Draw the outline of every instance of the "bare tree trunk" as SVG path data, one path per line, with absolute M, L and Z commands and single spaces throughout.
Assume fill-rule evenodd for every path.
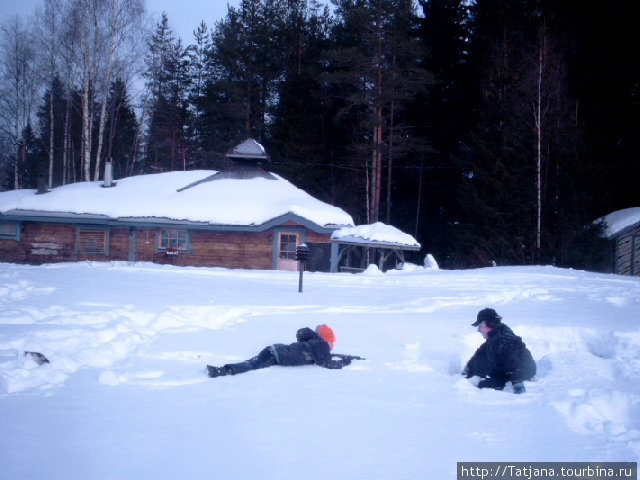
M 379 222 L 379 217 L 381 190 L 382 148 L 383 144 L 382 132 L 383 130 L 383 113 L 382 109 L 383 99 L 383 66 L 382 39 L 380 10 L 378 10 L 378 23 L 376 58 L 376 65 L 375 108 L 373 150 L 372 192 L 372 214 L 371 223 Z
M 49 147 L 48 181 L 49 188 L 53 187 L 53 177 L 54 155 L 54 97 L 53 88 L 51 88 L 50 97 L 50 116 L 49 114 L 50 122 Z
M 372 203 L 371 186 L 371 182 L 370 178 L 373 171 L 373 157 L 372 162 L 371 174 L 370 175 L 370 170 L 366 161 L 365 164 L 365 190 L 366 212 L 366 218 L 368 224 L 373 223 L 371 219 L 372 219 Z
M 95 87 L 94 77 L 96 74 L 97 56 L 98 34 L 98 22 L 96 8 L 96 0 L 84 0 L 79 3 L 81 10 L 79 14 L 82 24 L 80 27 L 81 34 L 83 70 L 84 76 L 82 90 L 82 143 L 81 147 L 82 167 L 82 175 L 84 181 L 91 181 L 91 145 L 93 106 L 93 90 Z
M 16 149 L 16 161 L 14 167 L 14 189 L 16 190 L 20 189 L 20 179 L 19 170 L 20 160 L 22 155 L 21 151 L 22 149 L 19 144 Z
M 64 132 L 63 149 L 62 158 L 63 168 L 62 181 L 63 185 L 68 183 L 69 179 L 69 171 L 68 171 L 70 160 L 70 106 L 71 100 L 67 97 L 65 112 Z
M 107 150 L 106 159 L 112 159 L 112 149 L 118 122 L 117 123 L 117 118 L 119 114 L 122 105 L 120 103 L 117 105 L 111 105 L 110 120 L 109 132 L 109 136 L 107 140 Z
M 535 243 L 538 256 L 541 248 L 542 205 L 542 170 L 543 154 L 542 150 L 543 130 L 543 88 L 545 59 L 546 39 L 546 32 L 543 25 L 538 47 L 537 70 L 535 101 L 534 110 L 534 124 L 536 140 L 536 239 Z
M 536 189 L 537 197 L 536 220 L 536 249 L 539 251 L 541 247 L 541 239 L 542 197 L 541 173 L 542 171 L 542 151 L 541 110 L 541 104 L 542 98 L 541 94 L 542 70 L 542 49 L 540 49 L 540 53 L 538 69 L 537 102 L 535 109 L 536 148 Z
M 250 63 L 248 67 L 247 80 L 247 98 L 246 121 L 245 129 L 246 133 L 246 137 L 248 138 L 252 137 L 253 123 L 252 117 L 253 113 L 252 98 L 252 83 L 253 83 L 252 79 L 253 73 L 252 64 Z
M 102 152 L 104 140 L 104 131 L 106 122 L 106 118 L 108 97 L 108 92 L 104 92 L 104 97 L 102 101 L 101 108 L 98 131 L 98 142 L 95 160 L 94 169 L 94 174 L 93 178 L 95 182 L 100 179 L 100 169 Z M 110 75 L 110 65 L 109 66 L 108 70 L 107 79 Z M 111 64 L 111 57 L 108 62 Z
M 120 20 L 125 8 L 127 8 L 127 2 L 123 0 L 110 0 L 108 9 L 110 17 L 109 28 L 109 44 L 106 74 L 104 80 L 103 96 L 99 123 L 98 136 L 98 145 L 96 154 L 94 176 L 94 180 L 98 180 L 100 175 L 100 170 L 101 158 L 104 140 L 104 131 L 106 122 L 107 106 L 113 66 L 114 57 L 116 52 L 116 38 L 127 25 L 121 25 Z
M 393 141 L 394 129 L 394 118 L 395 102 L 396 101 L 392 100 L 390 110 L 389 140 L 388 169 L 387 176 L 386 219 L 386 223 L 389 224 L 391 223 L 390 217 L 391 211 L 391 201 L 392 179 L 392 173 L 394 154 L 394 145 Z
M 415 221 L 414 238 L 418 238 L 419 221 L 422 192 L 422 183 L 424 164 L 424 160 L 425 159 L 421 158 L 419 173 L 419 179 L 417 196 L 416 205 L 416 214 Z
M 90 78 L 89 65 L 88 62 L 85 66 L 85 78 L 83 83 L 82 104 L 82 161 L 83 181 L 90 181 L 90 164 L 91 142 L 91 127 L 89 119 L 90 111 Z
M 48 183 L 49 187 L 53 187 L 53 176 L 55 157 L 54 144 L 55 146 L 55 128 L 54 81 L 57 71 L 58 45 L 58 26 L 62 8 L 60 0 L 45 0 L 44 14 L 39 23 L 42 27 L 40 38 L 41 48 L 47 53 L 49 66 L 47 74 L 51 88 L 49 99 L 50 104 L 49 119 L 50 124 L 48 158 Z

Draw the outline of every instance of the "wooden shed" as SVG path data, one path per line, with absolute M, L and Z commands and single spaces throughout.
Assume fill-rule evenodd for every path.
M 614 255 L 613 273 L 623 275 L 640 276 L 640 207 L 633 207 L 613 212 L 602 219 L 605 224 L 607 237 L 613 241 Z
M 36 264 L 79 260 L 149 262 L 180 265 L 252 269 L 279 269 L 294 270 L 298 265 L 294 259 L 296 246 L 304 243 L 311 249 L 311 259 L 307 266 L 312 271 L 330 271 L 331 233 L 346 225 L 354 225 L 351 217 L 341 209 L 319 201 L 281 177 L 253 165 L 242 164 L 219 172 L 202 170 L 181 172 L 170 172 L 124 178 L 109 184 L 102 182 L 84 182 L 58 187 L 41 194 L 34 190 L 20 190 L 0 192 L 0 261 Z M 240 149 L 240 155 L 252 154 L 258 147 L 252 142 Z

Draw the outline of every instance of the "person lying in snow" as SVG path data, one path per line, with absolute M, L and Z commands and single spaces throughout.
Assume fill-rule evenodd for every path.
M 240 363 L 228 364 L 218 367 L 207 365 L 208 376 L 212 378 L 228 375 L 234 375 L 275 365 L 288 366 L 298 366 L 310 364 L 314 364 L 331 369 L 340 369 L 350 364 L 352 360 L 365 360 L 357 356 L 334 354 L 330 354 L 336 341 L 336 335 L 330 327 L 324 324 L 316 327 L 315 331 L 307 327 L 299 329 L 296 334 L 296 342 L 288 345 L 280 344 L 271 345 L 265 348 L 256 356 Z
M 525 393 L 524 381 L 532 379 L 536 373 L 536 365 L 530 352 L 520 337 L 516 335 L 509 327 L 501 322 L 502 317 L 493 309 L 485 308 L 478 313 L 476 322 L 471 325 L 476 326 L 486 341 L 478 349 L 468 362 L 462 373 L 467 379 L 476 376 L 483 378 L 476 387 L 481 388 L 493 388 L 501 391 L 509 380 L 516 394 Z

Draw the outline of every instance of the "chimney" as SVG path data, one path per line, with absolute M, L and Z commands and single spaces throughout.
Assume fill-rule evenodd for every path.
M 112 187 L 116 185 L 117 184 L 113 182 L 113 170 L 112 163 L 111 161 L 107 161 L 105 165 L 104 178 L 104 182 L 102 186 L 106 188 Z
M 42 172 L 38 174 L 37 186 L 37 190 L 36 194 L 43 194 L 48 193 L 47 179 L 47 175 L 46 174 Z

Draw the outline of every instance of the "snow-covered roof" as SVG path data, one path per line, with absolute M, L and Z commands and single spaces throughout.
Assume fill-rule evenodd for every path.
M 379 222 L 369 225 L 363 225 L 341 228 L 332 233 L 332 240 L 347 243 L 378 244 L 388 246 L 410 247 L 418 249 L 422 246 L 416 241 L 414 237 L 401 231 L 395 227 Z
M 216 171 L 198 170 L 194 171 L 180 171 L 130 177 L 117 180 L 116 187 L 102 188 L 102 182 L 81 182 L 58 187 L 44 194 L 37 195 L 35 190 L 19 190 L 0 192 L 0 214 L 12 215 L 41 213 L 54 216 L 103 216 L 109 219 L 141 219 L 158 218 L 189 222 L 203 222 L 208 224 L 236 226 L 257 226 L 284 215 L 291 214 L 301 217 L 321 227 L 353 225 L 352 217 L 341 209 L 322 202 L 296 187 L 278 175 L 272 174 L 275 180 L 263 178 L 241 179 L 221 179 L 196 183 L 213 175 Z
M 258 159 L 268 159 L 268 156 L 264 147 L 260 143 L 253 139 L 249 138 L 232 149 L 227 155 L 228 157 L 235 158 Z
M 607 237 L 612 237 L 614 236 L 626 228 L 635 224 L 640 223 L 640 207 L 632 207 L 613 212 L 600 219 L 606 224 L 606 228 L 605 233 Z

